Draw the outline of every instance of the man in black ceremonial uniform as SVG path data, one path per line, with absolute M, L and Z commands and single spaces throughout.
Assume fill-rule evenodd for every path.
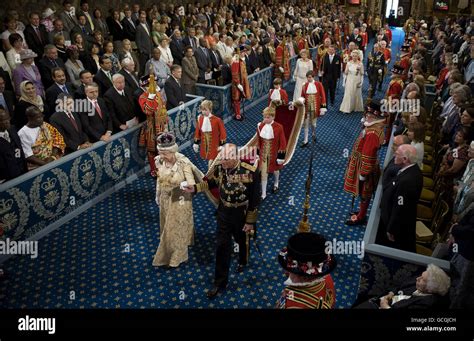
M 220 196 L 217 211 L 217 234 L 216 261 L 214 285 L 212 289 L 208 291 L 207 296 L 211 298 L 215 297 L 221 290 L 227 288 L 232 249 L 232 235 L 239 246 L 239 264 L 236 271 L 241 273 L 248 261 L 247 256 L 248 252 L 246 240 L 247 234 L 254 233 L 258 207 L 260 199 L 260 176 L 257 168 L 239 159 L 236 144 L 227 144 L 223 147 L 221 164 L 214 167 L 206 181 L 193 186 L 186 186 L 186 192 L 200 192 L 210 189 L 217 188 Z
M 375 94 L 377 88 L 377 84 L 383 82 L 383 71 L 385 64 L 385 58 L 383 53 L 380 48 L 380 46 L 376 43 L 373 50 L 368 58 L 368 76 L 370 85 L 369 90 L 369 97 L 372 98 Z

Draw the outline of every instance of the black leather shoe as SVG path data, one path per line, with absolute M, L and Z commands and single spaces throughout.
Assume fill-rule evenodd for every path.
M 208 298 L 211 299 L 215 298 L 222 289 L 223 291 L 223 288 L 216 286 L 215 286 L 209 290 L 206 295 L 207 295 Z
M 300 145 L 302 146 L 299 147 L 303 148 L 308 147 L 306 146 L 310 143 L 307 142 Z
M 278 186 L 274 186 L 272 190 L 273 195 L 274 194 L 278 192 L 279 191 L 279 187 Z
M 238 273 L 242 273 L 244 271 L 245 267 L 245 265 L 239 264 L 236 269 L 235 272 Z

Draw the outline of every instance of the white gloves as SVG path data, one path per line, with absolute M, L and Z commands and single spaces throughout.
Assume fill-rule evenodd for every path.
M 157 195 L 155 198 L 155 203 L 156 201 L 157 206 L 160 206 L 159 196 Z
M 382 74 L 382 69 L 379 69 L 378 72 L 380 74 Z
M 180 183 L 180 189 L 183 190 L 188 186 L 188 182 L 186 181 L 184 181 Z
M 149 93 L 148 98 L 148 99 L 152 100 L 156 97 L 156 93 Z
M 284 73 L 284 68 L 283 67 L 279 67 L 279 71 L 282 73 Z
M 326 114 L 327 110 L 326 108 L 321 108 L 320 111 L 320 116 L 324 116 Z
M 305 103 L 305 98 L 304 97 L 300 97 L 297 101 L 298 103 L 303 104 Z
M 193 144 L 193 149 L 195 153 L 198 153 L 199 151 L 199 145 L 197 144 Z
M 277 159 L 276 161 L 278 165 L 282 165 L 284 162 L 284 160 L 282 159 Z
M 240 91 L 243 92 L 244 92 L 244 89 L 242 85 L 240 84 L 237 85 L 237 86 Z
M 359 176 L 359 180 L 361 181 L 365 181 L 366 179 L 364 176 L 360 175 Z

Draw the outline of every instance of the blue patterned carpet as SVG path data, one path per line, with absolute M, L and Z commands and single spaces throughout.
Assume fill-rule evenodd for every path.
M 261 206 L 258 224 L 260 246 L 265 260 L 264 264 L 252 245 L 250 267 L 242 274 L 232 274 L 227 292 L 211 302 L 205 297 L 206 289 L 212 285 L 214 270 L 215 223 L 214 208 L 202 194 L 194 199 L 195 226 L 196 232 L 195 245 L 190 248 L 189 261 L 176 269 L 166 270 L 152 267 L 152 260 L 159 243 L 159 210 L 155 203 L 155 183 L 148 175 L 143 176 L 39 241 L 39 256 L 35 260 L 25 257 L 16 257 L 6 262 L 4 267 L 9 276 L 0 283 L 0 305 L 9 308 L 273 308 L 280 294 L 285 278 L 276 258 L 279 250 L 286 244 L 287 238 L 295 232 L 302 215 L 304 192 L 310 150 L 297 148 L 293 161 L 282 171 L 280 190 L 276 195 L 270 194 Z M 310 213 L 310 221 L 313 231 L 323 234 L 328 240 L 359 241 L 363 240 L 364 228 L 344 226 L 350 206 L 351 197 L 343 192 L 343 176 L 347 161 L 345 150 L 349 153 L 360 128 L 361 113 L 343 114 L 338 111 L 343 95 L 343 87 L 337 90 L 337 102 L 318 123 L 317 131 L 318 141 L 315 146 L 315 164 Z M 338 265 L 333 274 L 337 295 L 337 308 L 349 308 L 357 295 L 361 262 L 355 255 L 337 256 Z M 243 122 L 232 121 L 227 124 L 228 140 L 243 145 L 254 133 L 265 102 L 246 112 L 247 119 Z M 183 152 L 203 171 L 207 167 L 189 148 Z M 402 33 L 395 30 L 393 51 L 398 51 Z M 364 83 L 364 100 L 367 95 L 368 83 L 367 78 Z M 387 76 L 384 86 L 384 92 L 389 81 Z M 236 267 L 237 256 L 231 266 Z M 386 154 L 383 147 L 381 157 Z M 288 87 L 290 98 L 292 89 Z M 273 185 L 270 178 L 269 189 Z

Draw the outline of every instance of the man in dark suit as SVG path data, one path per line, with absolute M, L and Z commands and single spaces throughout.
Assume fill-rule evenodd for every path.
M 27 172 L 27 165 L 19 136 L 14 128 L 10 124 L 10 115 L 0 106 L 0 183 L 17 177 Z
M 25 40 L 29 48 L 35 52 L 38 55 L 35 59 L 36 62 L 40 60 L 43 55 L 44 51 L 44 46 L 49 43 L 47 30 L 43 24 L 40 24 L 40 15 L 36 12 L 32 12 L 29 16 L 29 20 L 30 24 L 26 25 L 24 32 Z
M 110 59 L 106 56 L 100 56 L 99 59 L 99 63 L 100 69 L 94 77 L 94 82 L 99 85 L 100 95 L 103 96 L 107 90 L 113 86 L 112 81 L 112 63 Z
M 393 156 L 383 171 L 382 184 L 383 188 L 387 188 L 393 181 L 401 167 L 400 165 L 395 164 L 395 156 Z M 407 135 L 400 134 L 394 137 L 392 147 L 392 152 L 394 155 L 398 147 L 404 144 L 410 144 L 410 140 L 409 140 Z
M 84 70 L 80 72 L 79 76 L 81 84 L 75 91 L 73 95 L 75 99 L 86 99 L 85 88 L 86 85 L 93 83 L 93 76 L 91 72 L 87 70 Z
M 222 80 L 222 85 L 224 86 L 231 83 L 232 81 L 232 74 L 231 69 L 232 57 L 230 56 L 226 56 L 224 59 L 224 63 L 221 70 Z
M 202 38 L 199 40 L 200 46 L 195 51 L 195 57 L 196 61 L 199 71 L 198 83 L 206 83 L 205 74 L 206 73 L 211 71 L 212 65 L 209 53 L 207 40 L 206 40 Z
M 395 157 L 394 164 L 402 166 L 393 180 L 383 191 L 381 202 L 381 217 L 378 230 L 376 243 L 411 252 L 416 252 L 416 225 L 417 203 L 419 199 L 423 185 L 423 176 L 417 164 L 417 152 L 414 146 L 408 145 L 401 145 L 395 153 Z
M 135 69 L 135 62 L 130 58 L 123 59 L 121 63 L 122 69 L 118 72 L 124 76 L 126 85 L 128 87 L 132 90 L 132 93 L 136 91 L 139 87 L 139 82 L 136 76 Z
M 167 100 L 167 110 L 172 109 L 186 102 L 186 95 L 184 90 L 180 83 L 181 78 L 182 74 L 182 70 L 181 66 L 177 65 L 173 65 L 171 68 L 171 75 L 165 83 L 164 88 L 166 94 Z
M 40 59 L 37 64 L 39 71 L 41 75 L 41 80 L 43 84 L 45 89 L 49 88 L 54 82 L 52 75 L 52 70 L 59 67 L 65 71 L 65 66 L 63 60 L 60 58 L 58 58 L 58 53 L 57 48 L 53 45 L 48 44 L 45 47 L 44 57 Z
M 258 60 L 258 59 L 257 55 L 255 51 L 251 46 L 247 45 L 245 45 L 246 55 L 246 59 L 245 57 L 248 74 L 248 75 L 252 74 L 257 71 L 259 71 Z M 256 45 L 255 41 L 254 44 Z
M 114 132 L 119 132 L 132 127 L 126 123 L 135 118 L 136 122 L 134 123 L 138 123 L 137 115 L 133 101 L 133 93 L 129 88 L 125 86 L 125 78 L 120 74 L 115 74 L 113 77 L 113 86 L 104 94 L 104 98 L 113 120 Z
M 81 110 L 80 117 L 83 129 L 89 137 L 89 141 L 93 142 L 102 141 L 107 142 L 109 141 L 113 131 L 113 125 L 112 118 L 105 102 L 102 98 L 98 98 L 99 94 L 99 88 L 97 84 L 92 82 L 92 83 L 85 85 L 85 92 L 87 103 L 86 107 Z
M 68 94 L 73 95 L 74 91 L 72 86 L 70 83 L 66 83 L 66 77 L 63 69 L 57 67 L 52 70 L 53 83 L 46 91 L 46 102 L 51 114 L 57 111 L 56 108 L 56 101 L 59 94 L 64 93 Z
M 199 45 L 198 40 L 196 36 L 196 32 L 195 28 L 190 27 L 189 29 L 188 27 L 187 35 L 183 40 L 184 47 L 185 46 L 191 46 L 195 52 Z
M 12 91 L 8 90 L 6 90 L 5 85 L 5 80 L 0 75 L 0 106 L 2 106 L 7 113 L 11 115 L 14 113 L 16 101 L 16 97 Z
M 135 40 L 139 53 L 140 75 L 144 74 L 146 62 L 151 58 L 153 48 L 153 44 L 151 36 L 151 30 L 146 20 L 146 12 L 141 10 L 139 18 L 140 18 L 139 23 L 136 28 Z
M 175 29 L 173 33 L 172 38 L 170 44 L 170 48 L 172 55 L 176 65 L 177 64 L 181 65 L 183 57 L 184 59 L 185 46 L 183 40 L 181 36 L 181 32 L 179 29 Z
M 77 24 L 77 18 L 72 13 L 72 4 L 70 0 L 65 0 L 63 3 L 63 12 L 60 13 L 59 16 L 63 23 L 64 27 L 67 32 L 71 32 L 71 31 Z
M 83 14 L 79 14 L 78 17 L 78 25 L 75 26 L 71 31 L 71 36 L 73 36 L 77 33 L 81 34 L 82 38 L 87 49 L 95 40 L 92 30 L 91 29 L 88 25 L 86 16 Z
M 69 35 L 70 30 L 66 30 L 64 27 L 64 22 L 60 19 L 56 19 L 52 22 L 54 27 L 53 31 L 49 32 L 49 42 L 53 44 L 54 44 L 54 37 L 57 35 L 61 35 L 63 36 L 65 41 L 71 41 L 70 34 Z M 73 27 L 75 26 L 74 24 Z
M 323 84 L 326 94 L 326 100 L 330 99 L 331 105 L 334 105 L 335 97 L 336 86 L 341 74 L 341 60 L 340 56 L 335 53 L 335 48 L 332 44 L 328 49 L 328 53 L 324 56 L 323 61 L 323 65 L 322 69 L 323 75 Z M 329 97 L 327 96 L 329 92 Z
M 81 0 L 80 3 L 80 8 L 77 12 L 77 16 L 79 19 L 79 16 L 84 16 L 86 19 L 86 24 L 89 29 L 93 32 L 96 29 L 94 24 L 93 21 L 92 15 L 90 14 L 89 5 L 87 1 L 85 0 Z
M 211 60 L 212 70 L 213 73 L 212 78 L 217 81 L 218 78 L 221 77 L 221 70 L 223 62 L 222 58 L 219 53 L 217 49 L 217 44 L 213 42 L 211 44 L 211 48 L 209 51 Z
M 135 41 L 137 24 L 132 18 L 132 12 L 130 8 L 128 8 L 124 10 L 124 15 L 126 16 L 122 19 L 121 23 L 123 27 L 124 35 L 125 39 L 129 39 L 131 41 Z
M 50 124 L 54 126 L 60 133 L 63 136 L 66 147 L 65 153 L 68 154 L 81 149 L 85 149 L 91 146 L 88 140 L 87 134 L 83 130 L 82 124 L 79 115 L 73 112 L 74 102 L 72 95 L 68 94 L 63 94 L 58 97 L 60 110 L 53 114 L 50 119 Z

